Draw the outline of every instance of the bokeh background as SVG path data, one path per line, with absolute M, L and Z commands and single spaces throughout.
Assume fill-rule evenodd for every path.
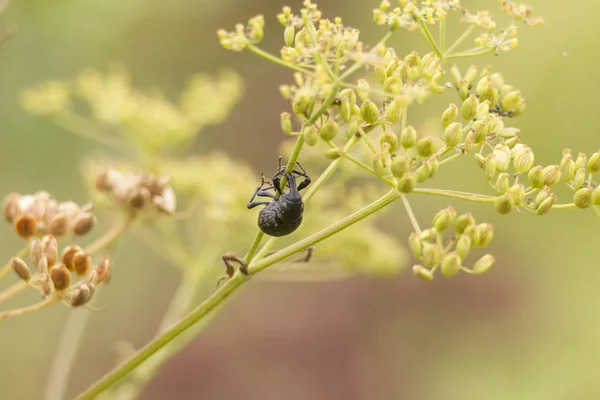
M 541 218 L 515 213 L 500 217 L 488 206 L 451 202 L 459 212 L 471 211 L 497 228 L 492 250 L 498 261 L 485 276 L 459 276 L 427 283 L 409 274 L 390 280 L 359 278 L 327 283 L 254 282 L 232 298 L 200 336 L 162 368 L 159 374 L 143 393 L 142 399 L 419 399 L 600 399 L 597 362 L 600 357 L 600 269 L 598 263 L 599 220 L 591 210 L 553 212 Z M 275 53 L 282 44 L 282 32 L 274 17 L 286 3 L 298 9 L 301 1 L 263 0 L 246 1 L 220 0 L 95 0 L 37 1 L 15 1 L 0 18 L 0 26 L 16 26 L 16 35 L 0 47 L 0 193 L 49 190 L 58 198 L 85 201 L 84 183 L 79 168 L 82 160 L 97 147 L 73 136 L 44 119 L 29 116 L 17 104 L 21 89 L 48 79 L 71 78 L 87 66 L 102 69 L 117 61 L 129 68 L 137 87 L 159 88 L 169 95 L 178 93 L 189 75 L 229 67 L 241 74 L 246 83 L 245 96 L 225 124 L 206 130 L 192 151 L 204 154 L 219 149 L 250 164 L 257 170 L 270 170 L 280 141 L 279 113 L 287 109 L 276 88 L 291 79 L 288 71 L 249 54 L 223 51 L 214 33 L 261 12 L 267 18 L 266 37 L 261 46 Z M 479 66 L 490 62 L 529 99 L 526 114 L 514 121 L 541 164 L 558 163 L 563 147 L 590 153 L 600 148 L 600 78 L 597 72 L 600 3 L 591 0 L 568 3 L 530 0 L 536 14 L 546 18 L 543 27 L 521 29 L 519 47 L 515 52 L 478 59 Z M 73 396 L 114 365 L 116 358 L 115 344 L 124 340 L 138 347 L 150 340 L 177 284 L 177 274 L 127 235 L 121 242 L 115 260 L 122 267 L 97 302 L 108 309 L 92 316 L 69 384 L 68 397 Z M 2 321 L 0 339 L 0 390 L 2 399 L 41 399 L 57 340 L 71 310 L 55 307 L 33 315 Z M 342 15 L 346 23 L 360 28 L 363 41 L 374 43 L 383 33 L 370 22 L 375 1 L 329 0 L 318 3 L 326 16 Z M 435 182 L 455 188 L 483 192 L 487 185 L 467 159 L 450 171 L 442 170 Z M 399 53 L 429 50 L 420 35 L 400 31 L 391 42 Z M 402 205 L 395 204 L 387 226 L 403 244 L 410 229 Z M 458 101 L 450 94 L 410 115 L 411 120 L 437 118 L 446 103 Z M 413 204 L 423 222 L 449 201 L 424 196 Z M 8 224 L 2 228 L 1 256 L 7 260 L 21 245 Z M 469 8 L 496 7 L 496 1 L 464 1 Z M 3 305 L 16 306 L 36 298 L 32 295 Z

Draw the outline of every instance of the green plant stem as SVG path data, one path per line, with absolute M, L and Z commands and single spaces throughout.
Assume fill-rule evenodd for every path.
M 406 196 L 407 195 L 401 194 L 400 197 L 404 205 L 408 215 L 411 223 L 416 232 L 419 236 L 422 232 L 415 215 L 409 202 Z
M 423 19 L 420 14 L 414 11 L 413 16 L 417 19 L 420 28 L 426 39 L 429 43 L 437 55 L 440 59 L 444 59 L 443 55 L 435 41 L 428 27 Z
M 4 266 L 0 268 L 0 280 L 6 276 L 12 269 L 12 264 L 10 260 L 4 265 Z M 27 244 L 17 253 L 16 257 L 21 258 L 22 258 L 28 253 L 29 249 L 29 244 Z
M 439 33 L 440 39 L 439 37 L 440 45 L 440 50 L 441 54 L 445 54 L 446 40 L 446 19 L 444 18 L 439 21 Z
M 495 197 L 479 194 L 464 192 L 454 191 L 441 189 L 419 188 L 415 188 L 412 193 L 424 194 L 440 196 L 454 198 L 468 201 L 472 202 L 483 203 L 494 203 Z
M 450 54 L 446 56 L 445 57 L 446 60 L 462 58 L 474 57 L 488 54 L 493 53 L 498 50 L 494 47 L 490 48 L 485 48 L 487 49 L 468 51 L 460 53 Z
M 338 78 L 338 82 L 341 82 L 358 70 L 363 67 L 363 63 L 357 62 L 347 69 L 344 74 L 343 74 Z M 392 31 L 388 31 L 382 38 L 369 52 L 370 55 L 376 52 L 380 46 L 384 45 L 389 39 L 392 35 Z
M 444 55 L 444 59 L 445 59 L 447 54 L 449 54 L 453 51 L 470 35 L 474 28 L 474 25 L 470 25 L 456 41 L 445 51 Z
M 440 161 L 439 164 L 440 165 L 442 165 L 451 161 L 459 157 L 464 154 L 459 152 L 451 156 L 446 158 L 446 159 Z
M 244 258 L 244 261 L 248 264 L 253 259 L 257 252 L 259 247 L 260 243 L 265 235 L 260 229 L 255 236 L 255 237 L 247 253 Z
M 265 51 L 254 45 L 250 44 L 246 48 L 255 54 L 265 59 L 274 63 L 307 75 L 311 76 L 315 76 L 314 72 L 304 68 L 288 63 L 277 57 Z
M 565 209 L 573 209 L 578 207 L 573 203 L 567 203 L 565 204 L 555 204 L 550 208 L 555 209 L 560 209 L 558 210 Z

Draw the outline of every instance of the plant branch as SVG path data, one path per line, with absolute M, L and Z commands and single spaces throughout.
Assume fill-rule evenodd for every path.
M 0 320 L 3 319 L 29 314 L 44 308 L 52 304 L 57 301 L 57 297 L 49 297 L 49 298 L 35 304 L 12 310 L 0 312 Z
M 454 198 L 468 201 L 472 202 L 483 203 L 494 203 L 495 197 L 479 194 L 464 192 L 440 189 L 420 188 L 414 188 L 413 193 L 434 195 L 438 196 Z
M 314 72 L 304 68 L 288 63 L 277 57 L 265 51 L 254 45 L 250 44 L 246 48 L 255 54 L 265 59 L 274 63 L 296 71 L 310 76 L 315 76 Z
M 444 58 L 445 59 L 447 58 L 446 54 L 451 54 L 452 50 L 453 51 L 470 35 L 474 28 L 474 25 L 470 25 L 456 41 L 445 51 Z
M 421 233 L 422 232 L 415 215 L 409 202 L 406 196 L 407 195 L 401 194 L 400 197 L 404 205 L 412 225 L 416 232 L 420 235 Z
M 16 283 L 7 288 L 1 292 L 0 293 L 0 303 L 1 303 L 7 299 L 21 292 L 27 288 L 29 287 L 28 283 L 24 281 L 20 281 Z

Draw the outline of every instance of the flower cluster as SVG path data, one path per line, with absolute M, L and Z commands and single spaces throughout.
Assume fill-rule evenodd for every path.
M 4 215 L 7 221 L 13 223 L 16 231 L 21 237 L 28 238 L 34 236 L 48 234 L 59 237 L 69 234 L 84 235 L 91 231 L 97 222 L 93 212 L 94 207 L 92 203 L 88 203 L 81 206 L 71 201 L 60 202 L 51 197 L 49 193 L 41 191 L 31 195 L 23 195 L 16 193 L 9 194 L 5 200 L 4 207 Z

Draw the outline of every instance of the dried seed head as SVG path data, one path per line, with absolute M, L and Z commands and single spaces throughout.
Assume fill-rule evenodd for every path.
M 87 284 L 84 284 L 74 290 L 69 304 L 73 307 L 78 307 L 82 306 L 86 304 L 90 301 L 93 296 L 93 290 L 91 286 Z
M 57 263 L 58 259 L 58 244 L 56 239 L 52 235 L 48 235 L 43 237 L 41 241 L 42 254 L 46 257 L 49 269 Z
M 110 191 L 111 190 L 113 186 L 109 176 L 109 170 L 102 170 L 96 175 L 95 182 L 96 189 L 102 192 Z
M 18 193 L 13 192 L 8 195 L 5 200 L 4 205 L 4 214 L 5 218 L 8 222 L 12 222 L 16 218 L 19 213 L 19 201 L 22 196 Z
M 37 233 L 38 223 L 35 217 L 31 214 L 22 214 L 17 217 L 14 221 L 14 226 L 16 231 L 18 235 L 24 238 L 28 238 L 33 236 Z
M 65 235 L 67 232 L 69 227 L 67 218 L 64 214 L 60 213 L 54 216 L 50 221 L 48 229 L 51 234 L 58 237 Z
M 73 264 L 74 256 L 78 253 L 83 252 L 81 248 L 82 247 L 80 247 L 76 245 L 70 245 L 63 250 L 61 260 L 64 265 L 70 270 L 74 270 L 74 262 Z
M 73 257 L 72 261 L 73 269 L 78 275 L 82 276 L 86 274 L 91 266 L 91 256 L 87 255 L 82 251 L 76 253 Z
M 37 269 L 38 273 L 44 275 L 48 274 L 49 266 L 48 261 L 45 255 L 42 255 L 40 258 L 38 263 L 37 264 Z
M 43 254 L 42 249 L 41 240 L 40 242 L 39 238 L 36 238 L 30 241 L 30 251 L 31 259 L 33 263 L 34 266 L 38 264 Z
M 54 293 L 54 285 L 51 277 L 47 274 L 40 277 L 40 287 L 42 294 L 44 298 L 48 298 L 52 296 Z
M 17 257 L 13 257 L 11 260 L 11 266 L 12 268 L 19 277 L 23 280 L 27 282 L 29 281 L 31 277 L 31 273 L 28 266 L 27 265 L 22 259 Z
M 107 284 L 110 282 L 111 274 L 111 263 L 109 257 L 104 257 L 100 262 L 95 269 L 95 273 L 94 280 L 90 279 L 91 283 L 95 285 L 100 283 Z
M 54 288 L 58 291 L 63 291 L 67 289 L 71 285 L 72 279 L 71 273 L 68 269 L 63 263 L 54 267 L 50 271 L 50 276 L 54 285 Z
M 94 227 L 96 223 L 96 218 L 92 213 L 88 212 L 84 212 L 74 219 L 72 223 L 73 231 L 74 235 L 84 235 L 91 231 Z

